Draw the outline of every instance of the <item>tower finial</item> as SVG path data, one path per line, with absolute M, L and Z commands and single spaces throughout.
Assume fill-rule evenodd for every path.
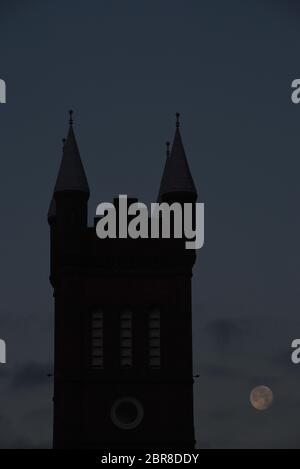
M 69 124 L 72 126 L 74 121 L 73 120 L 73 115 L 74 111 L 73 110 L 69 110 L 69 116 L 70 116 L 69 120 Z
M 158 196 L 158 201 L 181 201 L 190 200 L 195 202 L 197 195 L 197 191 L 190 171 L 183 144 L 179 128 L 180 124 L 179 119 L 180 115 L 177 111 L 176 116 L 176 128 L 173 142 L 170 148 L 170 155 L 166 159 Z M 169 148 L 167 144 L 167 156 L 169 152 Z
M 66 191 L 72 191 L 84 193 L 89 197 L 89 188 L 87 179 L 80 156 L 80 154 L 72 124 L 73 124 L 73 111 L 69 110 L 69 126 L 66 139 L 62 139 L 63 147 L 61 163 L 56 182 L 54 190 L 54 194 Z
M 167 159 L 170 155 L 170 143 L 168 140 L 166 143 L 166 153 Z

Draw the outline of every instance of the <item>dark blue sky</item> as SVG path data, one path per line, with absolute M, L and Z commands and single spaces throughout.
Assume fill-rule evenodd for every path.
M 195 372 L 201 375 L 195 387 L 195 414 L 198 444 L 203 447 L 299 447 L 298 424 L 300 417 L 300 368 L 290 364 L 290 341 L 300 336 L 299 299 L 300 258 L 299 253 L 300 149 L 300 107 L 290 104 L 290 84 L 294 78 L 300 78 L 300 9 L 296 1 L 263 1 L 213 0 L 118 1 L 0 1 L 0 77 L 7 81 L 7 105 L 0 105 L 0 208 L 2 216 L 0 254 L 1 295 L 0 306 L 0 336 L 8 341 L 8 364 L 0 368 L 0 446 L 43 446 L 51 444 L 51 380 L 46 376 L 52 368 L 53 312 L 52 294 L 48 280 L 49 237 L 46 215 L 61 156 L 61 140 L 66 134 L 68 108 L 75 109 L 75 129 L 91 190 L 90 219 L 94 216 L 96 205 L 123 192 L 147 202 L 155 201 L 165 158 L 165 141 L 173 137 L 176 110 L 182 113 L 182 135 L 193 176 L 206 209 L 205 246 L 199 253 L 194 276 L 194 330 Z M 273 388 L 275 404 L 268 412 L 259 414 L 249 406 L 248 397 L 251 387 L 265 383 Z

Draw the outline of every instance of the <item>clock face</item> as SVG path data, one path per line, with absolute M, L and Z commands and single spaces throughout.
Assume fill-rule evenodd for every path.
M 117 400 L 113 405 L 111 411 L 111 418 L 114 424 L 118 427 L 122 429 L 133 429 L 137 427 L 141 422 L 143 418 L 144 414 L 143 406 L 139 401 L 134 398 L 129 397 L 125 397 Z

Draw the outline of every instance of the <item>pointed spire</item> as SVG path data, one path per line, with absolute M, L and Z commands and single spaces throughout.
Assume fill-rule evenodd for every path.
M 183 145 L 179 128 L 180 124 L 179 118 L 180 114 L 176 112 L 176 128 L 170 156 L 167 158 L 161 182 L 158 200 L 161 201 L 166 194 L 181 193 L 190 194 L 197 197 L 197 191 L 191 174 Z
M 80 155 L 73 128 L 73 111 L 69 111 L 70 118 L 69 119 L 69 129 L 67 137 L 63 142 L 63 155 L 55 186 L 54 193 L 65 191 L 76 191 L 83 192 L 89 195 L 89 188 L 88 183 Z

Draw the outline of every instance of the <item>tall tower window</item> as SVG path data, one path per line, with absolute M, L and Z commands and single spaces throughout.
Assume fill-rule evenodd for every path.
M 96 369 L 100 369 L 104 367 L 103 333 L 103 311 L 97 310 L 92 313 L 92 367 Z
M 148 321 L 149 319 L 148 328 L 148 344 L 149 360 L 149 364 L 150 368 L 160 368 L 161 364 L 161 350 L 160 339 L 161 341 L 160 332 L 160 313 L 158 310 L 154 310 L 149 313 Z
M 120 364 L 122 368 L 127 368 L 132 367 L 133 360 L 132 355 L 133 355 L 132 350 L 132 312 L 128 311 L 123 311 L 120 316 Z

